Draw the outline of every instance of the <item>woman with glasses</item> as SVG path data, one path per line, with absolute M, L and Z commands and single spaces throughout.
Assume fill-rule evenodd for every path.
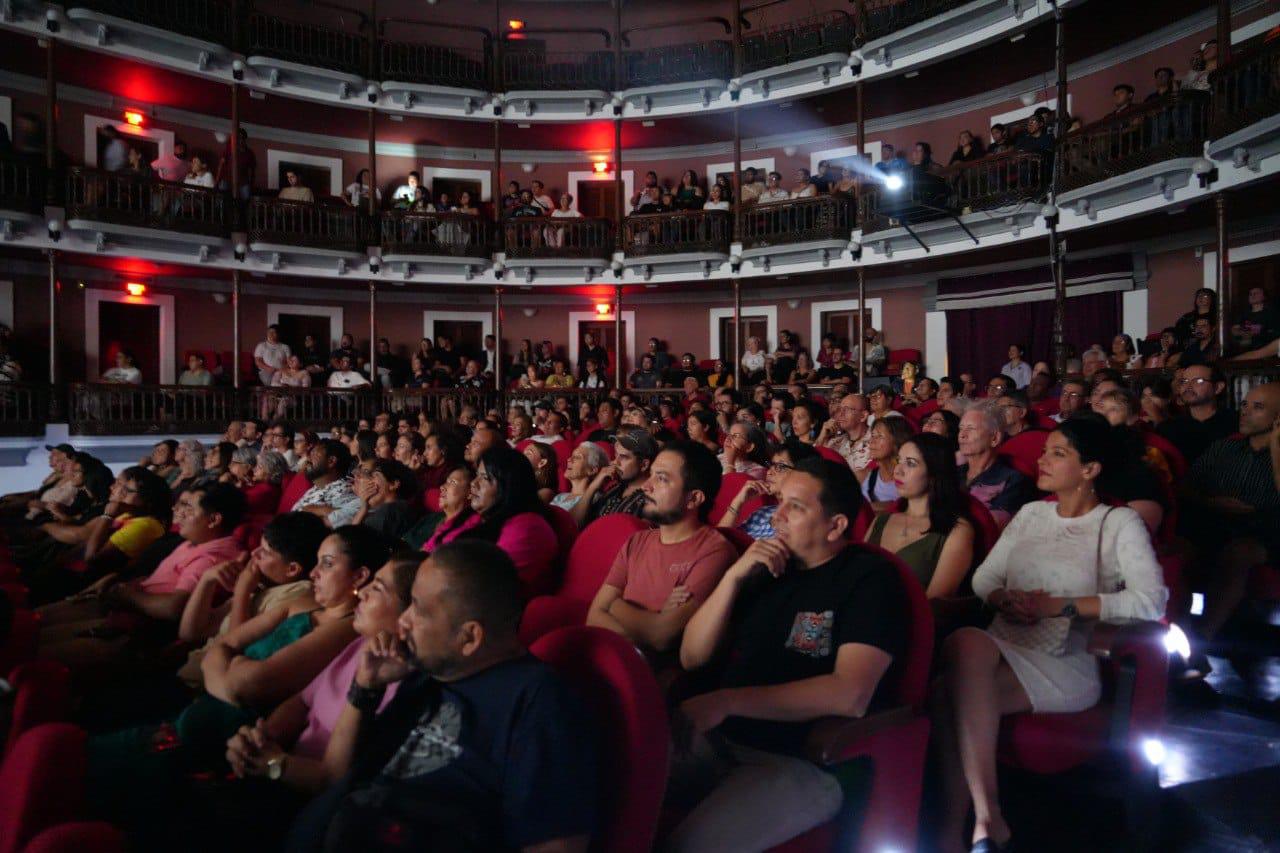
M 757 425 L 739 420 L 732 425 L 728 433 L 720 459 L 723 473 L 744 473 L 753 479 L 763 479 L 766 475 L 766 467 L 769 462 L 768 440 L 763 430 Z
M 772 524 L 772 518 L 778 507 L 774 498 L 783 479 L 803 460 L 816 456 L 816 452 L 812 447 L 792 440 L 774 450 L 767 475 L 764 480 L 751 480 L 744 484 L 718 523 L 721 528 L 736 527 L 756 539 L 774 538 L 775 534 Z M 745 504 L 756 495 L 766 496 L 767 504 L 754 511 L 739 523 L 739 516 Z
M 880 512 L 865 535 L 867 542 L 893 552 L 906 563 L 931 599 L 954 597 L 972 562 L 973 556 L 974 529 L 967 517 L 967 497 L 961 487 L 952 449 L 944 437 L 931 433 L 923 433 L 903 443 L 899 450 L 893 480 L 899 496 L 905 503 L 903 510 Z
M 953 458 L 958 452 L 958 437 L 960 425 L 960 417 L 950 410 L 937 409 L 921 422 L 921 432 L 935 434 L 946 440 L 952 451 Z

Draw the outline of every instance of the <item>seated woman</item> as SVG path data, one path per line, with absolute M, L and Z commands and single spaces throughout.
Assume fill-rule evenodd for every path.
M 731 502 L 717 525 L 723 528 L 736 527 L 756 539 L 774 538 L 775 533 L 772 524 L 773 516 L 777 509 L 776 501 L 772 500 L 785 476 L 791 472 L 799 462 L 816 455 L 816 451 L 810 446 L 792 440 L 774 449 L 769 470 L 764 480 L 752 480 L 745 483 Z M 755 495 L 766 495 L 771 499 L 767 504 L 752 512 L 746 519 L 738 520 L 744 504 Z
M 178 449 L 178 442 L 172 438 L 154 444 L 151 454 L 141 461 L 140 465 L 165 479 L 167 485 L 171 485 L 178 475 L 180 470 L 175 457 Z
M 550 504 L 570 512 L 581 501 L 589 485 L 600 471 L 609 465 L 609 460 L 603 449 L 593 442 L 584 442 L 577 446 L 569 456 L 565 474 L 571 490 L 555 495 Z
M 543 503 L 550 503 L 558 492 L 559 481 L 557 468 L 558 464 L 556 453 L 552 447 L 544 443 L 533 441 L 525 447 L 523 454 L 530 463 L 534 471 L 538 497 Z M 548 420 L 552 419 L 552 415 L 548 414 Z M 559 417 L 554 418 L 558 423 Z
M 226 441 L 221 441 L 206 450 L 204 461 L 204 470 L 206 478 L 220 482 L 229 482 L 235 484 L 235 479 L 230 470 L 231 463 L 238 448 L 236 444 Z
M 943 772 L 943 819 L 939 827 L 940 850 L 950 851 L 969 849 L 961 839 L 971 801 L 976 815 L 970 843 L 989 839 L 984 848 L 998 851 L 1008 844 L 1012 833 L 1002 813 L 996 786 L 996 746 L 1001 716 L 1020 712 L 1069 713 L 1091 708 L 1102 694 L 1098 663 L 1086 649 L 1088 620 L 1157 619 L 1163 614 L 1168 596 L 1150 539 L 1139 515 L 1126 507 L 1107 507 L 1100 496 L 1117 472 L 1115 437 L 1109 427 L 1095 418 L 1071 418 L 1049 435 L 1039 466 L 1038 489 L 1057 495 L 1057 502 L 1038 501 L 1027 504 L 1016 514 L 974 576 L 973 591 L 998 613 L 989 629 L 960 628 L 947 639 L 942 650 L 942 676 L 935 684 L 933 703 L 934 730 Z
M 905 441 L 899 450 L 894 478 L 901 499 L 906 499 L 904 512 L 879 512 L 866 534 L 866 541 L 895 553 L 908 565 L 931 599 L 955 597 L 973 561 L 974 527 L 967 517 L 968 496 L 962 490 L 951 447 L 945 438 L 929 433 L 923 433 Z
M 960 425 L 960 417 L 950 410 L 942 409 L 934 409 L 921 423 L 921 431 L 935 434 L 947 439 L 952 449 L 953 459 L 958 453 L 958 440 Z
M 533 468 L 522 454 L 504 445 L 498 445 L 482 453 L 471 487 L 471 506 L 475 514 L 452 531 L 454 535 L 442 537 L 441 542 L 464 538 L 478 538 L 495 543 L 511 557 L 516 566 L 525 600 L 550 592 L 554 586 L 554 570 L 559 548 L 556 534 L 547 519 L 545 505 L 539 500 Z
M 787 380 L 788 384 L 794 384 L 798 383 L 811 384 L 818 382 L 818 371 L 814 366 L 807 351 L 801 350 L 797 355 L 794 369 L 791 371 Z
M 38 501 L 33 508 L 41 510 L 33 526 L 21 525 L 9 528 L 6 534 L 17 561 L 22 565 L 42 562 L 38 557 L 54 544 L 68 545 L 82 544 L 88 534 L 83 527 L 90 520 L 101 515 L 109 499 L 111 488 L 115 478 L 105 464 L 91 455 L 83 452 L 73 452 L 66 459 L 64 481 L 55 484 L 55 488 L 65 482 L 71 494 L 71 500 L 64 505 L 61 501 Z
M 769 445 L 764 430 L 757 425 L 740 420 L 730 427 L 720 458 L 723 473 L 745 473 L 753 479 L 763 479 L 767 473 L 766 468 L 769 462 Z
M 715 389 L 724 388 L 733 388 L 735 384 L 735 378 L 732 371 L 727 366 L 726 362 L 721 357 L 714 360 L 712 371 L 706 376 L 706 385 L 711 388 Z
M 429 553 L 458 535 L 463 524 L 467 522 L 473 514 L 470 504 L 470 493 L 474 472 L 465 462 L 459 461 L 449 473 L 439 489 L 440 512 L 428 515 L 403 538 L 411 546 L 416 543 L 422 552 Z
M 689 439 L 703 445 L 714 453 L 720 453 L 721 445 L 719 441 L 719 429 L 718 422 L 714 413 L 704 408 L 691 408 L 685 424 L 685 431 Z
M 546 384 L 540 374 L 537 364 L 531 364 L 526 367 L 525 373 L 519 378 L 518 387 L 522 389 L 539 388 L 543 388 Z
M 195 700 L 171 722 L 133 728 L 89 739 L 87 787 L 115 821 L 137 830 L 149 826 L 159 806 L 171 797 L 181 797 L 181 781 L 194 772 L 224 768 L 225 742 L 241 728 L 303 688 L 356 637 L 351 622 L 359 591 L 389 556 L 385 541 L 366 526 L 349 525 L 332 532 L 321 544 L 316 565 L 311 572 L 312 591 L 252 618 L 212 643 L 201 664 L 206 693 Z
M 876 464 L 854 472 L 861 484 L 863 494 L 877 512 L 889 511 L 900 496 L 894 478 L 900 447 L 914 435 L 910 424 L 905 417 L 886 417 L 878 421 L 871 429 L 868 440 L 869 455 Z
M 425 438 L 424 465 L 419 471 L 420 484 L 424 490 L 442 487 L 445 480 L 452 471 L 464 463 L 465 443 L 452 430 L 436 429 Z
M 790 415 L 790 425 L 792 434 L 797 441 L 807 445 L 814 444 L 821 425 L 825 419 L 817 404 L 807 399 L 796 401 Z
M 416 519 L 417 477 L 407 466 L 393 459 L 378 458 L 368 463 L 361 463 L 362 467 L 368 464 L 368 475 L 358 480 L 354 488 L 360 500 L 359 506 L 352 520 L 352 524 L 361 524 L 372 529 L 387 540 L 397 540 L 411 528 Z

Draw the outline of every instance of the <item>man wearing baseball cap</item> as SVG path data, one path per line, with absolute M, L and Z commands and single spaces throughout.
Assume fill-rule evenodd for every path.
M 582 498 L 571 512 L 580 527 L 601 516 L 616 513 L 626 513 L 640 517 L 645 505 L 644 485 L 649 476 L 649 469 L 660 448 L 646 428 L 622 428 L 613 439 L 615 446 L 615 460 L 600 471 L 588 486 Z M 604 483 L 612 478 L 615 482 L 605 490 Z

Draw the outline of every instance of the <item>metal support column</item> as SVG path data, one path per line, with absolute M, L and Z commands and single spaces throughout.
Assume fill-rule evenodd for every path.
M 857 328 L 858 340 L 855 346 L 851 346 L 849 350 L 857 352 L 856 367 L 859 391 L 865 393 L 864 381 L 866 354 L 865 328 L 866 300 L 865 271 L 863 267 L 858 266 L 858 295 Z
M 51 249 L 47 251 L 48 267 L 49 330 L 48 345 L 48 368 L 50 391 L 48 417 L 51 422 L 61 421 L 61 400 L 56 387 L 60 379 L 57 353 L 59 344 L 58 325 L 58 311 L 57 304 L 58 290 L 56 273 L 57 251 Z
M 623 234 L 624 230 L 624 207 L 622 171 L 622 118 L 616 118 L 614 122 L 615 126 L 614 153 L 614 178 L 616 202 L 615 207 L 616 224 L 615 235 L 615 244 L 618 251 L 622 251 L 624 246 Z
M 231 153 L 231 178 L 230 182 L 232 203 L 232 222 L 233 230 L 240 230 L 243 226 L 241 211 L 240 183 L 239 141 L 240 127 L 239 104 L 239 84 L 232 82 L 231 87 L 231 125 L 229 141 Z
M 622 285 L 615 285 L 614 323 L 615 327 L 615 381 L 619 388 L 626 387 L 623 369 L 622 308 Z
M 500 395 L 503 389 L 502 342 L 503 338 L 502 317 L 502 287 L 496 287 L 494 291 L 495 298 L 494 319 L 494 330 L 495 342 L 493 371 L 495 390 Z
M 56 142 L 57 138 L 56 121 L 57 86 L 55 71 L 55 40 L 51 38 L 44 39 L 46 54 L 46 109 L 45 132 L 45 165 L 46 173 L 45 188 L 46 204 L 56 204 L 59 196 L 57 177 Z
M 1048 218 L 1050 263 L 1054 280 L 1054 306 L 1051 333 L 1051 352 L 1055 376 L 1061 376 L 1066 373 L 1067 347 L 1065 339 L 1065 309 L 1066 293 L 1065 264 L 1066 248 L 1058 233 L 1057 201 L 1063 165 L 1061 143 L 1067 132 L 1067 64 L 1066 60 L 1064 10 L 1056 4 L 1054 10 L 1055 34 L 1056 96 L 1055 113 L 1055 141 L 1049 205 L 1055 213 Z
M 241 345 L 241 311 L 240 307 L 241 293 L 240 271 L 233 268 L 232 273 L 233 350 L 232 357 L 232 378 L 233 388 L 240 389 L 242 384 L 240 351 Z
M 378 212 L 378 187 L 376 157 L 376 137 L 375 126 L 376 110 L 371 107 L 368 112 L 368 166 L 370 174 L 370 190 L 368 202 L 368 212 L 371 217 L 375 217 L 373 236 L 374 242 L 380 243 L 380 223 L 376 219 Z
M 1218 0 L 1217 5 L 1216 37 L 1217 45 L 1217 58 L 1216 63 L 1218 68 L 1225 66 L 1230 60 L 1232 55 L 1231 32 L 1231 0 Z
M 741 196 L 742 192 L 741 181 L 741 147 L 740 124 L 740 109 L 735 106 L 733 110 L 733 166 L 732 185 L 734 221 L 733 228 L 733 241 L 740 244 L 742 239 L 742 209 Z
M 856 127 L 856 141 L 857 151 L 855 157 L 860 158 L 865 156 L 864 89 L 864 84 L 861 74 L 856 83 L 855 93 L 856 97 L 856 111 L 855 115 Z M 863 177 L 860 171 L 855 174 L 854 194 L 855 216 L 861 216 L 860 189 Z M 867 165 L 870 165 L 869 159 Z
M 1216 319 L 1220 356 L 1226 356 L 1228 337 L 1228 329 L 1232 315 L 1230 281 L 1230 266 L 1226 194 L 1219 191 L 1215 196 L 1216 228 L 1217 237 L 1216 276 L 1218 315 Z
M 741 297 L 740 280 L 735 277 L 732 281 L 733 293 L 733 332 L 732 336 L 733 350 L 731 356 L 733 363 L 733 374 L 735 378 L 735 388 L 742 388 L 741 357 L 742 350 L 741 331 Z
M 503 205 L 505 197 L 501 180 L 502 149 L 501 140 L 501 122 L 498 118 L 493 120 L 494 159 L 491 173 L 491 200 L 496 231 L 496 247 L 498 251 L 505 251 L 505 230 L 502 225 Z
M 380 390 L 381 386 L 377 374 L 377 283 L 374 279 L 368 282 L 369 290 L 369 333 L 370 337 L 369 366 L 369 376 L 372 387 L 376 390 Z

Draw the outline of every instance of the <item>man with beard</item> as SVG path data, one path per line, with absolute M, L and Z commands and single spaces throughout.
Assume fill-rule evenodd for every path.
M 320 516 L 332 530 L 350 523 L 360 507 L 360 499 L 354 492 L 347 474 L 351 466 L 351 455 L 349 449 L 340 441 L 333 439 L 325 439 L 316 443 L 310 451 L 304 473 L 312 484 L 293 507 L 294 511 L 306 512 Z
M 585 851 L 596 825 L 596 770 L 591 727 L 577 699 L 551 668 L 527 654 L 516 636 L 522 609 L 519 580 L 511 559 L 492 543 L 466 539 L 437 548 L 418 569 L 409 606 L 400 617 L 395 638 L 385 632 L 367 641 L 326 755 L 344 777 L 302 811 L 290 835 L 289 851 L 349 850 Z M 398 682 L 395 698 L 378 714 L 387 686 Z
M 685 625 L 715 587 L 728 566 L 736 559 L 736 551 L 717 529 L 707 525 L 707 516 L 720 488 L 721 472 L 717 459 L 705 446 L 689 440 L 669 442 L 653 461 L 643 492 L 646 498 L 641 516 L 658 527 L 633 534 L 617 555 L 607 577 L 591 605 L 586 624 L 610 629 L 626 637 L 645 652 L 665 653 L 677 648 Z

